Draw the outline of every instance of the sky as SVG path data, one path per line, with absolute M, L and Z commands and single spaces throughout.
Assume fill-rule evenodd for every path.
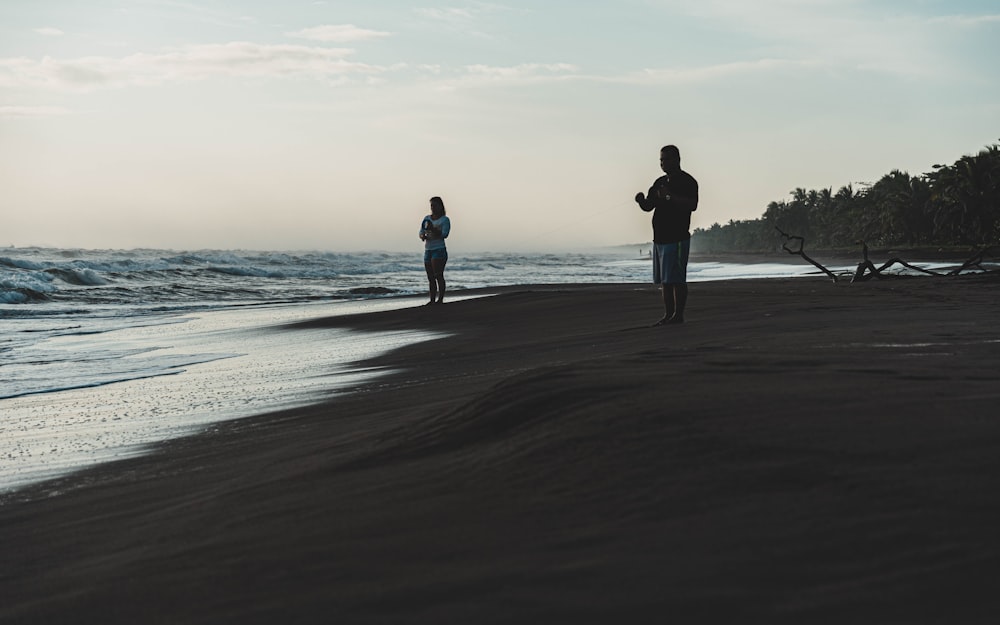
M 420 249 L 417 233 L 431 196 L 442 196 L 452 222 L 450 251 L 552 251 L 649 241 L 651 226 L 632 198 L 660 175 L 658 153 L 665 143 L 680 146 L 683 168 L 700 181 L 700 202 L 692 227 L 760 217 L 770 202 L 785 200 L 795 188 L 857 187 L 897 169 L 918 175 L 999 141 L 1000 129 L 1000 4 L 994 0 L 566 0 L 535 1 L 397 0 L 0 0 L 0 246 L 361 251 Z

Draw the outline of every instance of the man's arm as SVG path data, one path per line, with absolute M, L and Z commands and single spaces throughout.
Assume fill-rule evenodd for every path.
M 636 193 L 635 200 L 643 211 L 648 212 L 652 211 L 664 202 L 664 196 L 667 192 L 661 178 L 656 180 L 645 195 L 642 192 Z
M 641 191 L 635 195 L 635 201 L 644 212 L 648 212 L 654 209 L 655 207 L 654 203 L 651 198 L 647 199 L 645 195 Z
M 672 190 L 670 195 L 673 206 L 675 208 L 692 212 L 696 211 L 699 199 L 699 193 L 697 181 L 690 177 L 686 180 L 680 180 L 681 184 L 675 184 L 676 191 Z

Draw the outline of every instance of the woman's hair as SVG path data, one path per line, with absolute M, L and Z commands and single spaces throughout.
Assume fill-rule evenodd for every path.
M 435 196 L 429 199 L 432 206 L 436 206 L 440 208 L 441 214 L 446 214 L 445 206 L 442 199 L 437 196 Z

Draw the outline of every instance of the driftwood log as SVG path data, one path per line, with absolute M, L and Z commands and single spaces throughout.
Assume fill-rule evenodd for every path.
M 868 257 L 869 249 L 866 243 L 862 241 L 862 247 L 863 261 L 859 263 L 851 282 L 866 281 L 874 277 L 879 279 L 883 278 L 882 272 L 896 264 L 899 264 L 907 268 L 930 275 L 935 275 L 939 276 L 944 274 L 919 267 L 906 262 L 898 258 L 893 258 L 876 268 L 873 262 Z
M 984 256 L 994 248 L 985 246 L 960 266 L 946 273 L 938 272 L 913 265 L 898 258 L 892 258 L 877 268 L 869 258 L 869 248 L 865 242 L 861 240 L 863 259 L 858 265 L 851 282 L 867 281 L 874 277 L 880 279 L 884 277 L 883 272 L 897 264 L 912 270 L 929 275 L 940 276 L 954 276 L 971 269 L 976 269 L 982 272 L 992 271 L 983 267 Z M 791 254 L 799 256 L 819 269 L 831 278 L 834 282 L 838 282 L 838 276 L 833 272 L 807 255 L 803 250 L 805 241 L 803 237 L 786 233 L 776 226 L 775 228 L 787 242 L 782 244 L 782 249 Z M 789 243 L 794 243 L 797 247 L 790 247 Z
M 981 249 L 978 253 L 966 261 L 960 267 L 949 272 L 948 276 L 957 275 L 966 270 L 974 268 L 984 272 L 990 271 L 982 267 L 983 258 L 987 252 L 991 251 L 993 247 L 986 247 Z
M 956 276 L 967 270 L 976 269 L 985 272 L 990 271 L 981 266 L 986 253 L 992 249 L 988 247 L 982 249 L 965 262 L 961 266 L 946 273 L 937 272 L 919 267 L 906 262 L 894 257 L 878 268 L 868 259 L 868 245 L 862 241 L 863 260 L 859 264 L 851 282 L 866 281 L 874 277 L 879 279 L 883 278 L 882 272 L 894 265 L 898 264 L 915 271 L 934 276 Z
M 815 266 L 828 275 L 834 282 L 838 281 L 837 275 L 816 261 L 811 258 L 803 252 L 804 244 L 804 238 L 800 236 L 789 235 L 776 226 L 776 229 L 786 241 L 781 248 L 790 254 L 797 255 Z M 793 249 L 788 246 L 790 242 L 797 242 L 797 249 Z

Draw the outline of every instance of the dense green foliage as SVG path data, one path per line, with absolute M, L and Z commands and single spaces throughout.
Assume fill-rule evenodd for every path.
M 810 248 L 848 248 L 862 241 L 874 247 L 996 245 L 1000 238 L 1000 146 L 993 144 L 974 156 L 965 156 L 949 166 L 935 166 L 934 172 L 915 177 L 897 170 L 885 175 L 878 181 L 859 190 L 848 185 L 835 192 L 832 188 L 816 191 L 799 188 L 792 192 L 790 200 L 770 203 L 762 217 L 754 220 L 731 221 L 725 225 L 715 224 L 707 229 L 696 229 L 692 243 L 693 250 L 708 252 L 736 251 L 745 252 L 772 251 L 780 248 L 783 240 L 777 230 L 805 238 Z

